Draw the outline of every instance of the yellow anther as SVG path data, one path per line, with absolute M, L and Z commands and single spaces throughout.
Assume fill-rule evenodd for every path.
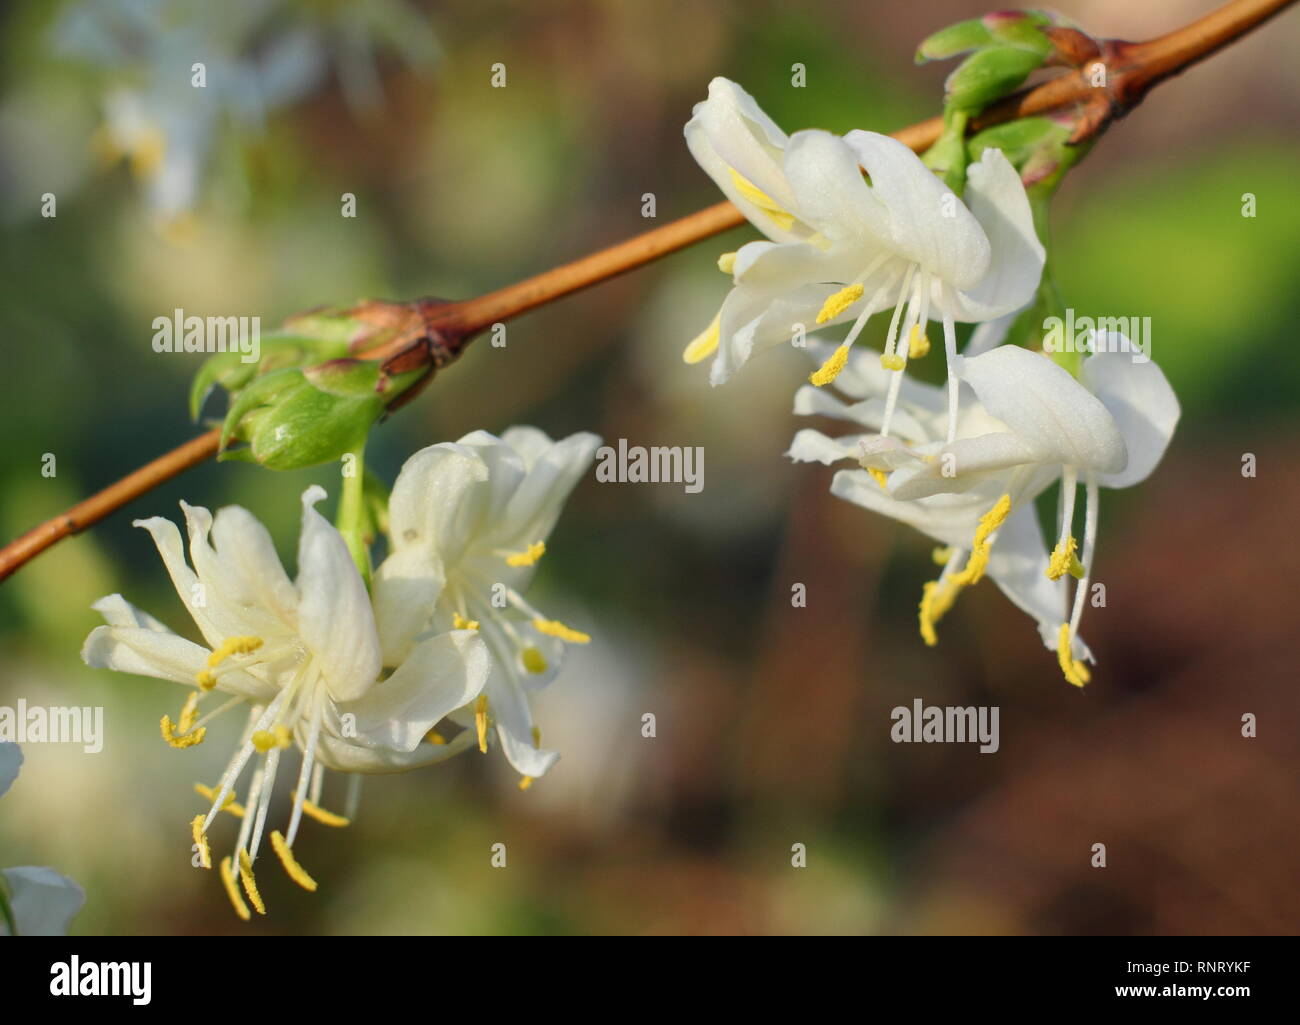
M 476 701 L 475 710 L 475 723 L 480 753 L 487 753 L 488 708 L 488 700 L 486 695 L 480 695 Z
M 839 346 L 817 371 L 810 374 L 809 380 L 814 386 L 822 387 L 831 383 L 836 379 L 846 366 L 849 353 L 849 347 L 846 343 Z
M 1076 560 L 1077 544 L 1076 539 L 1071 535 L 1065 539 L 1058 542 L 1051 555 L 1048 566 L 1045 572 L 1047 577 L 1052 580 L 1058 580 L 1066 573 L 1070 571 Z
M 548 663 L 540 650 L 534 647 L 524 649 L 521 656 L 525 669 L 529 672 L 535 674 L 541 674 L 546 672 Z
M 217 680 L 216 674 L 210 670 L 205 669 L 196 674 L 196 683 L 200 690 L 204 692 L 211 691 L 216 686 Z
M 242 818 L 245 812 L 244 807 L 235 801 L 235 795 L 233 790 L 227 792 L 220 810 L 229 812 L 237 818 Z M 195 783 L 194 788 L 197 793 L 211 802 L 216 800 L 218 790 L 200 783 Z
M 934 548 L 932 552 L 932 558 L 935 563 L 940 566 L 945 566 L 952 557 L 954 551 L 952 547 L 945 546 Z
M 1073 658 L 1071 647 L 1072 637 L 1069 623 L 1063 623 L 1059 632 L 1057 653 L 1060 667 L 1067 682 L 1077 687 L 1083 687 L 1090 679 L 1090 672 L 1082 661 Z
M 838 316 L 863 297 L 865 287 L 859 283 L 849 285 L 836 292 L 827 298 L 816 316 L 816 323 L 820 325 L 826 323 Z
M 316 892 L 317 884 L 295 859 L 289 846 L 280 832 L 276 830 L 270 834 L 271 845 L 291 879 L 310 892 Z
M 733 169 L 730 169 L 730 175 L 734 185 L 743 197 L 762 211 L 781 229 L 787 231 L 792 230 L 794 223 L 794 216 L 782 208 L 769 196 Z
M 590 635 L 571 628 L 557 620 L 548 620 L 536 617 L 532 622 L 533 627 L 543 634 L 555 637 L 568 643 L 583 644 L 589 643 L 591 639 Z
M 264 643 L 261 638 L 249 636 L 228 638 L 208 656 L 208 668 L 215 668 L 232 655 L 241 654 L 249 654 L 259 649 Z
M 1006 519 L 1011 509 L 1010 495 L 1005 493 L 991 509 L 980 517 L 972 544 L 971 553 L 964 568 L 936 581 L 927 582 L 924 586 L 920 609 L 920 632 L 927 646 L 933 646 L 938 642 L 934 626 L 952 606 L 962 589 L 979 581 L 987 568 L 990 551 L 990 537 Z M 940 550 L 935 550 L 935 557 L 938 562 Z M 946 563 L 951 554 L 944 551 Z
M 188 697 L 181 711 L 177 728 L 180 734 L 188 734 L 192 729 L 197 721 L 198 715 L 198 700 L 201 692 L 193 691 Z
M 891 371 L 900 371 L 904 369 L 906 365 L 906 360 L 901 355 L 895 354 L 886 354 L 882 353 L 880 360 L 881 366 L 885 369 Z
M 203 831 L 204 815 L 198 814 L 192 821 L 192 834 L 194 842 L 200 856 L 200 868 L 211 869 L 210 851 L 209 844 Z
M 507 555 L 505 561 L 510 567 L 522 567 L 535 565 L 546 550 L 545 542 L 540 541 L 530 543 L 524 551 Z
M 535 749 L 540 749 L 541 745 L 541 734 L 540 727 L 534 725 L 531 730 L 531 733 Z
M 292 732 L 285 726 L 281 724 L 277 724 L 273 729 L 274 734 L 277 746 L 283 749 L 286 749 L 292 746 L 293 740 Z
M 480 626 L 479 621 L 466 618 L 456 611 L 453 615 L 453 628 L 457 630 L 467 629 L 470 630 L 478 630 Z
M 972 544 L 971 554 L 964 569 L 952 576 L 954 580 L 964 586 L 976 583 L 981 579 L 987 566 L 990 550 L 989 538 L 1002 524 L 1009 514 L 1011 507 L 1010 494 L 1004 494 L 990 510 L 980 517 Z
M 246 849 L 241 846 L 238 851 L 238 856 L 240 868 L 240 880 L 246 895 L 258 914 L 266 915 L 265 905 L 260 895 L 252 869 L 252 864 Z
M 206 733 L 206 727 L 200 727 L 192 732 L 178 733 L 175 725 L 169 716 L 163 715 L 160 724 L 161 734 L 164 740 L 171 746 L 178 749 L 185 749 L 202 743 Z
M 426 735 L 425 739 L 431 743 L 438 746 L 443 746 L 447 744 L 447 740 L 442 735 L 436 731 L 430 730 Z
M 270 730 L 259 730 L 254 732 L 251 739 L 255 749 L 260 753 L 266 753 L 276 747 L 283 749 L 292 746 L 292 732 L 282 724 L 277 724 Z
M 940 581 L 929 581 L 924 585 L 919 614 L 920 632 L 926 645 L 933 646 L 937 644 L 937 636 L 934 626 L 952 606 L 964 585 L 957 582 L 951 576 Z
M 529 789 L 534 781 L 532 777 L 524 775 L 519 781 L 518 786 L 521 791 L 525 791 Z
M 684 349 L 682 359 L 688 364 L 695 364 L 705 359 L 713 353 L 718 347 L 720 339 L 720 313 L 715 316 L 706 329 L 694 338 Z
M 350 825 L 350 821 L 347 817 L 330 812 L 322 808 L 310 800 L 303 800 L 302 809 L 304 813 L 319 823 L 336 828 L 342 828 Z
M 228 855 L 220 862 L 219 873 L 228 896 L 237 914 L 242 920 L 247 921 L 251 918 L 250 911 L 241 897 L 233 876 L 231 859 Z
M 866 467 L 867 471 L 883 490 L 887 490 L 888 473 L 880 469 L 872 467 Z
M 717 260 L 717 265 L 719 270 L 727 274 L 733 274 L 737 255 L 734 251 L 720 254 Z
M 929 353 L 931 344 L 920 324 L 913 326 L 909 335 L 909 359 L 917 359 L 923 357 Z

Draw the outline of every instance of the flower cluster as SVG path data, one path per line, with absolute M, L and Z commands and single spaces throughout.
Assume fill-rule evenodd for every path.
M 1073 372 L 1047 354 L 1004 343 L 1010 323 L 1035 297 L 1046 260 L 1021 176 L 998 148 L 987 148 L 968 169 L 966 190 L 960 198 L 906 146 L 878 133 L 805 131 L 787 137 L 737 84 L 716 78 L 684 130 L 691 151 L 706 172 L 769 240 L 752 242 L 718 260 L 734 284 L 709 328 L 685 349 L 687 363 L 714 355 L 711 382 L 719 385 L 755 354 L 788 341 L 803 345 L 816 366 L 795 397 L 795 413 L 847 420 L 861 430 L 835 439 L 810 428 L 798 431 L 788 455 L 797 461 L 858 463 L 833 477 L 833 494 L 915 527 L 938 541 L 942 572 L 923 591 L 919 616 L 923 640 L 937 643 L 936 625 L 964 589 L 988 574 L 1017 606 L 1033 617 L 1070 684 L 1085 685 L 1092 655 L 1078 635 L 1094 555 L 1100 487 L 1125 487 L 1145 479 L 1160 461 L 1179 417 L 1179 405 L 1161 370 L 1121 335 L 1093 334 L 1090 353 Z M 943 389 L 907 377 L 907 362 L 929 352 L 928 323 L 941 320 L 948 378 Z M 1055 547 L 1047 549 L 1036 515 L 1035 499 L 1059 482 L 1060 499 Z M 870 317 L 894 306 L 881 355 L 852 348 Z M 805 331 L 851 324 L 839 344 L 804 339 Z M 957 352 L 955 322 L 980 323 L 964 355 Z M 1075 504 L 1080 487 L 1085 494 L 1082 532 L 1075 530 Z
M 439 762 L 474 746 L 485 752 L 494 736 L 526 787 L 559 757 L 542 749 L 527 698 L 556 675 L 565 644 L 588 642 L 588 636 L 540 613 L 522 597 L 566 497 L 593 460 L 599 438 L 581 433 L 556 443 L 534 428 L 516 427 L 498 438 L 481 431 L 418 452 L 404 466 L 391 496 L 389 553 L 368 589 L 343 535 L 314 509 L 326 493 L 315 485 L 303 493 L 297 579 L 286 574 L 266 528 L 242 507 L 209 510 L 184 504 L 189 560 L 177 525 L 160 517 L 143 520 L 204 642 L 188 641 L 115 594 L 94 605 L 107 622 L 87 637 L 82 656 L 89 665 L 176 681 L 189 690 L 177 717 L 162 716 L 160 733 L 169 745 L 184 749 L 204 742 L 211 722 L 231 711 L 245 717 L 235 751 L 215 784 L 195 786 L 209 804 L 191 823 L 196 864 L 212 867 L 208 830 L 223 812 L 241 820 L 232 853 L 219 861 L 219 874 L 240 917 L 266 912 L 252 869 L 265 838 L 291 878 L 310 891 L 317 885 L 293 853 L 303 817 L 331 827 L 347 826 L 353 810 L 327 811 L 322 802 L 325 769 L 350 774 L 396 772 Z M 286 827 L 265 832 L 281 756 L 294 747 L 302 754 Z

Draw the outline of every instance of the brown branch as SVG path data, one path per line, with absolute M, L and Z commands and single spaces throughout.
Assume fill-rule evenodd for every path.
M 1235 41 L 1297 0 L 1232 0 L 1206 16 L 1174 32 L 1143 43 L 1106 42 L 1100 59 L 1106 64 L 1106 86 L 1093 86 L 1090 64 L 1013 95 L 986 110 L 972 125 L 973 131 L 1013 119 L 1051 112 L 1075 104 L 1103 109 L 1087 122 L 1094 133 L 1136 106 L 1154 85 L 1182 71 Z M 582 258 L 485 295 L 460 302 L 424 303 L 429 331 L 453 358 L 476 334 L 493 325 L 649 263 L 664 256 L 744 223 L 743 214 L 725 201 Z M 158 485 L 217 453 L 219 432 L 213 430 L 187 442 L 0 549 L 0 580 L 64 537 L 88 527 Z M 894 137 L 919 153 L 933 144 L 942 131 L 942 119 L 935 117 L 893 133 Z M 390 363 L 412 353 L 411 341 L 398 339 L 364 354 Z

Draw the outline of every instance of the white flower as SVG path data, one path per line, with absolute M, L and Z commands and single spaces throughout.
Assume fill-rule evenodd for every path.
M 710 380 L 720 384 L 752 355 L 794 338 L 798 328 L 853 323 L 842 345 L 810 379 L 819 386 L 831 382 L 843 367 L 851 346 L 870 317 L 890 305 L 895 308 L 881 363 L 896 374 L 891 385 L 897 389 L 908 357 L 929 351 L 924 327 L 931 318 L 942 321 L 949 365 L 955 356 L 955 321 L 988 322 L 1028 303 L 1038 285 L 1045 257 L 1019 175 L 999 150 L 987 150 L 970 169 L 964 203 L 907 147 L 886 135 L 856 130 L 842 138 L 814 129 L 787 138 L 740 88 L 715 78 L 707 101 L 697 106 L 685 133 L 693 155 L 727 195 L 772 242 L 751 242 L 719 263 L 733 275 L 734 285 L 713 324 L 687 348 L 684 358 L 693 363 L 717 351 Z M 950 383 L 950 418 L 955 419 L 956 381 Z
M 838 381 L 840 389 L 859 401 L 847 405 L 828 393 L 806 387 L 796 394 L 795 412 L 850 419 L 873 432 L 833 439 L 809 428 L 798 432 L 788 455 L 799 461 L 857 460 L 863 469 L 836 473 L 831 490 L 839 496 L 916 527 L 951 548 L 939 579 L 926 586 L 920 612 L 922 637 L 935 644 L 934 626 L 962 590 L 987 572 L 1015 604 L 1036 619 L 1045 644 L 1056 651 L 1065 679 L 1079 687 L 1087 682 L 1090 654 L 1077 635 L 1095 549 L 1099 487 L 1126 487 L 1146 479 L 1161 459 L 1180 415 L 1176 397 L 1156 363 L 1136 358 L 1126 337 L 1104 334 L 1093 343 L 1098 352 L 1083 359 L 1078 380 L 1046 356 L 1014 346 L 1002 346 L 956 360 L 956 376 L 974 395 L 963 407 L 954 441 L 945 440 L 942 390 L 908 380 L 895 409 L 895 437 L 878 433 L 890 402 L 880 396 L 889 386 L 874 360 L 858 356 Z M 1033 500 L 1059 478 L 1061 485 L 1059 538 L 1049 556 L 1034 511 Z M 1073 531 L 1075 496 L 1080 477 L 1087 489 L 1081 560 Z M 1066 613 L 1066 574 L 1078 577 L 1072 608 Z
M 85 893 L 76 882 L 48 867 L 26 866 L 4 869 L 0 875 L 0 935 L 41 936 L 66 935 L 69 924 L 85 903 Z M 17 777 L 23 760 L 20 748 L 12 742 L 0 742 L 0 798 L 6 793 Z
M 176 722 L 164 715 L 161 734 L 172 746 L 186 748 L 203 741 L 210 720 L 239 707 L 250 709 L 238 746 L 216 786 L 196 788 L 213 803 L 192 822 L 195 848 L 204 867 L 210 867 L 206 830 L 223 809 L 243 818 L 233 858 L 222 859 L 220 872 L 235 909 L 245 918 L 250 915 L 235 886 L 239 880 L 258 913 L 265 913 L 253 874 L 282 750 L 297 744 L 303 753 L 287 832 L 272 831 L 269 841 L 292 878 L 311 891 L 316 885 L 294 858 L 292 849 L 303 813 L 328 825 L 347 825 L 347 819 L 319 807 L 323 765 L 343 772 L 389 772 L 439 761 L 462 748 L 425 741 L 432 725 L 482 691 L 491 659 L 481 640 L 470 630 L 432 635 L 412 647 L 390 675 L 383 677 L 380 644 L 368 593 L 341 534 L 313 509 L 326 493 L 314 485 L 303 494 L 297 582 L 286 575 L 267 530 L 245 509 L 227 506 L 212 517 L 206 509 L 182 504 L 187 523 L 191 566 L 185 561 L 180 534 L 173 522 L 159 517 L 136 522 L 151 533 L 174 584 L 206 642 L 206 647 L 182 638 L 116 594 L 94 604 L 108 623 L 89 634 L 82 655 L 89 665 L 172 680 L 193 687 Z M 259 757 L 243 807 L 235 802 L 236 783 L 253 757 Z
M 451 718 L 476 733 L 480 749 L 486 752 L 490 725 L 511 765 L 523 776 L 522 787 L 547 771 L 559 756 L 542 748 L 527 696 L 549 682 L 558 670 L 565 643 L 587 643 L 590 637 L 544 615 L 522 598 L 565 500 L 591 463 L 600 438 L 584 432 L 556 442 L 532 427 L 513 427 L 500 438 L 482 431 L 417 452 L 403 467 L 390 498 L 391 553 L 376 571 L 374 589 L 376 614 L 386 658 L 401 659 L 412 644 L 429 633 L 465 626 L 478 630 L 492 652 L 492 671 L 482 695 Z

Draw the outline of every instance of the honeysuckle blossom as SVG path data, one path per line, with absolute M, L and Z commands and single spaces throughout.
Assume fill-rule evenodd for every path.
M 829 384 L 844 367 L 850 348 L 871 316 L 894 307 L 881 363 L 895 373 L 890 386 L 897 392 L 907 359 L 928 353 L 927 322 L 942 320 L 949 371 L 955 355 L 955 321 L 983 323 L 1025 306 L 1038 286 L 1045 257 L 1019 175 L 999 150 L 989 149 L 970 168 L 963 202 L 908 147 L 885 135 L 854 130 L 842 138 L 820 130 L 801 131 L 787 138 L 742 89 L 722 78 L 712 81 L 708 99 L 697 106 L 685 132 L 690 149 L 705 171 L 770 241 L 751 242 L 718 261 L 735 284 L 709 328 L 686 348 L 684 359 L 694 363 L 717 351 L 710 376 L 714 385 L 723 382 L 751 356 L 795 337 L 797 329 L 852 324 L 843 342 L 810 377 L 815 385 Z M 950 379 L 948 436 L 955 430 L 957 383 Z
M 89 665 L 172 680 L 192 688 L 175 722 L 167 715 L 161 721 L 162 736 L 172 747 L 187 748 L 204 741 L 210 722 L 229 711 L 248 710 L 237 748 L 215 786 L 195 788 L 212 803 L 191 825 L 198 863 L 211 867 L 207 830 L 223 810 L 242 819 L 233 855 L 220 861 L 219 872 L 235 909 L 244 918 L 251 917 L 237 884 L 260 914 L 266 912 L 251 868 L 259 852 L 282 752 L 296 745 L 303 752 L 287 829 L 270 833 L 270 844 L 291 877 L 309 891 L 317 885 L 297 861 L 292 850 L 304 814 L 330 827 L 346 825 L 348 819 L 320 807 L 324 767 L 354 774 L 397 771 L 442 760 L 462 748 L 426 740 L 431 728 L 452 710 L 474 700 L 487 680 L 490 657 L 480 637 L 469 629 L 431 634 L 409 648 L 386 676 L 371 600 L 342 535 L 313 508 L 326 494 L 315 485 L 303 493 L 297 581 L 288 578 L 266 528 L 242 507 L 224 507 L 213 517 L 208 510 L 182 503 L 189 537 L 189 565 L 177 526 L 161 516 L 136 522 L 151 533 L 174 585 L 206 643 L 185 640 L 116 594 L 94 604 L 108 624 L 94 629 L 85 642 L 82 656 Z M 242 806 L 235 791 L 246 766 L 256 761 Z
M 1093 354 L 1083 358 L 1078 379 L 1044 355 L 1014 346 L 1000 346 L 955 361 L 955 374 L 971 397 L 963 403 L 954 440 L 946 440 L 943 390 L 908 380 L 894 409 L 894 435 L 882 435 L 892 384 L 875 360 L 857 354 L 837 382 L 852 404 L 811 386 L 796 393 L 795 412 L 844 419 L 868 428 L 868 432 L 833 439 L 811 428 L 798 431 L 789 454 L 794 460 L 826 463 L 853 458 L 862 468 L 837 472 L 831 485 L 834 494 L 915 527 L 947 546 L 939 579 L 926 585 L 920 608 L 920 630 L 928 645 L 936 642 L 934 626 L 963 589 L 988 574 L 1015 604 L 1035 619 L 1046 647 L 1056 651 L 1064 677 L 1077 687 L 1087 683 L 1092 656 L 1078 635 L 1096 544 L 1099 487 L 1126 487 L 1144 480 L 1160 461 L 1180 415 L 1177 399 L 1160 369 L 1118 335 L 1099 337 Z M 1058 539 L 1049 554 L 1035 516 L 1034 499 L 1059 478 L 1061 491 Z M 1086 493 L 1081 555 L 1074 528 L 1076 491 L 1081 480 Z M 1067 609 L 1066 575 L 1077 577 L 1072 605 Z
M 71 920 L 85 903 L 85 893 L 76 882 L 49 867 L 24 866 L 3 869 L 0 873 L 0 935 L 41 936 L 65 935 Z M 23 759 L 19 745 L 9 742 L 0 742 L 0 797 L 4 796 L 18 776 Z
M 482 694 L 451 716 L 485 751 L 493 731 L 509 763 L 522 775 L 521 788 L 550 769 L 559 754 L 543 749 L 527 698 L 556 676 L 566 644 L 589 642 L 589 636 L 543 614 L 523 597 L 565 499 L 592 462 L 600 438 L 583 432 L 555 442 L 534 427 L 513 427 L 498 438 L 482 430 L 417 452 L 404 465 L 389 500 L 391 552 L 376 571 L 374 590 L 379 629 L 386 659 L 405 659 L 407 650 L 429 633 L 464 627 L 477 630 L 493 655 L 491 673 Z

